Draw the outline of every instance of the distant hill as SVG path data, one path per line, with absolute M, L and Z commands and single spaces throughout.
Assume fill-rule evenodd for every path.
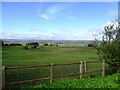
M 19 43 L 24 45 L 25 44 L 29 42 L 34 42 L 35 41 L 39 43 L 40 44 L 44 44 L 49 43 L 54 44 L 59 43 L 63 43 L 64 45 L 77 46 L 87 46 L 90 42 L 91 44 L 91 40 L 28 40 L 14 39 L 3 39 L 4 43 L 6 44 L 15 43 Z

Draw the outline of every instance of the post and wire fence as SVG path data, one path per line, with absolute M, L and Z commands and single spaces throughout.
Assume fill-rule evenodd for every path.
M 52 83 L 55 79 L 60 78 L 68 78 L 72 76 L 72 77 L 76 78 L 80 78 L 95 77 L 95 74 L 96 73 L 98 72 L 99 75 L 96 75 L 96 76 L 100 76 L 104 77 L 105 73 L 105 62 L 103 59 L 102 63 L 97 61 L 83 61 L 71 63 L 61 64 L 56 64 L 54 63 L 41 65 L 35 66 L 18 66 L 10 67 L 2 66 L 2 87 L 3 89 L 8 88 L 14 87 L 17 84 L 29 83 L 38 82 L 44 82 L 42 81 L 47 80 L 47 82 Z

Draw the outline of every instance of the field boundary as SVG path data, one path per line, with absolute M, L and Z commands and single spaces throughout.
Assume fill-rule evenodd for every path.
M 53 79 L 58 78 L 70 76 L 75 76 L 79 75 L 79 78 L 84 78 L 84 75 L 83 74 L 94 72 L 101 72 L 101 76 L 104 77 L 105 73 L 105 62 L 103 59 L 102 62 L 94 61 L 83 61 L 70 63 L 62 64 L 56 64 L 52 63 L 50 64 L 46 64 L 34 66 L 18 66 L 10 67 L 2 66 L 2 88 L 5 89 L 7 85 L 21 84 L 24 83 L 32 82 L 48 79 L 50 79 L 50 83 L 54 82 L 53 81 Z M 9 84 L 6 80 L 7 76 L 6 75 L 6 71 L 9 70 L 19 69 L 23 69 L 30 68 L 28 69 L 37 68 L 39 67 L 50 67 L 49 72 L 50 72 L 49 76 L 35 79 L 29 80 L 25 80 L 21 81 L 9 82 Z M 65 66 L 70 65 L 79 65 L 79 73 L 74 73 L 66 74 L 62 75 L 54 76 L 54 67 L 57 66 L 63 66 L 67 65 Z M 89 63 L 101 63 L 101 67 L 102 66 L 100 70 L 86 70 L 86 65 Z

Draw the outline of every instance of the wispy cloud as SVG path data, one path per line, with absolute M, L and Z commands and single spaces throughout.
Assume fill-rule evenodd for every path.
M 74 31 L 68 28 L 64 28 L 60 29 L 59 30 L 54 32 L 47 30 L 42 30 L 38 28 L 33 28 L 29 29 L 26 33 L 24 32 L 25 33 L 10 32 L 5 33 L 5 32 L 0 33 L 1 36 L 2 34 L 2 38 L 5 39 L 34 39 L 49 40 L 93 40 L 94 38 L 93 34 L 94 35 L 97 34 L 101 34 L 103 32 L 104 28 L 104 26 L 109 25 L 112 23 L 108 21 L 106 23 L 101 26 L 92 28 L 88 30 L 82 31 Z
M 71 32 L 71 30 L 69 29 L 63 28 L 59 30 L 62 32 Z
M 50 15 L 61 14 L 67 13 L 69 8 L 71 7 L 71 4 L 65 4 L 64 3 L 60 4 L 54 5 L 48 8 L 47 11 Z
M 85 31 L 76 32 L 69 29 L 63 28 L 55 32 L 50 32 L 48 29 L 48 31 L 37 29 L 39 28 L 32 28 L 25 33 L 10 32 L 5 33 L 5 32 L 0 33 L 1 34 L 3 39 L 35 39 L 50 40 L 89 40 L 93 39 L 93 38 L 92 34 L 95 33 L 95 30 L 97 33 L 96 29 L 89 31 L 91 30 Z
M 47 6 L 47 7 L 43 9 L 42 6 L 44 7 L 44 5 L 41 5 L 37 7 L 38 9 L 36 10 L 39 10 L 38 13 L 39 16 L 44 19 L 46 20 L 50 19 L 48 20 L 53 20 L 57 18 L 58 17 L 62 16 L 66 16 L 69 17 L 67 16 L 73 12 L 70 12 L 69 8 L 70 9 L 72 5 L 73 4 L 64 4 L 60 3 L 59 5 L 58 3 L 50 6 Z M 74 18 L 69 16 L 70 20 L 71 19 Z
M 27 30 L 27 32 L 41 32 L 44 31 L 38 28 L 29 28 L 31 29 Z
M 46 20 L 48 20 L 49 19 L 48 15 L 44 14 L 41 14 L 40 17 Z
M 93 38 L 89 35 L 88 34 L 90 33 L 86 32 L 75 32 L 63 29 L 58 32 L 54 32 L 44 31 L 38 31 L 35 33 L 31 32 L 27 33 L 20 33 L 10 32 L 6 33 L 2 32 L 1 35 L 2 33 L 2 39 L 35 39 L 50 40 L 89 40 Z
M 34 33 L 17 33 L 11 32 L 5 33 L 4 32 L 0 33 L 1 35 L 2 33 L 2 39 L 42 39 L 42 40 L 51 38 L 52 36 L 52 34 L 44 33 L 36 33 L 38 34 Z

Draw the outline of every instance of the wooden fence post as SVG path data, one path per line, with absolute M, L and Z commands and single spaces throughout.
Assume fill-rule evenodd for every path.
M 82 68 L 83 64 L 81 60 L 80 62 L 80 78 L 82 78 Z
M 50 83 L 52 83 L 53 79 L 53 65 L 55 64 L 51 63 L 50 70 Z
M 5 90 L 6 86 L 6 67 L 4 66 L 2 66 L 2 89 Z
M 105 73 L 105 62 L 106 61 L 102 60 L 102 77 L 104 77 Z
M 86 61 L 84 61 L 84 70 L 86 73 Z

